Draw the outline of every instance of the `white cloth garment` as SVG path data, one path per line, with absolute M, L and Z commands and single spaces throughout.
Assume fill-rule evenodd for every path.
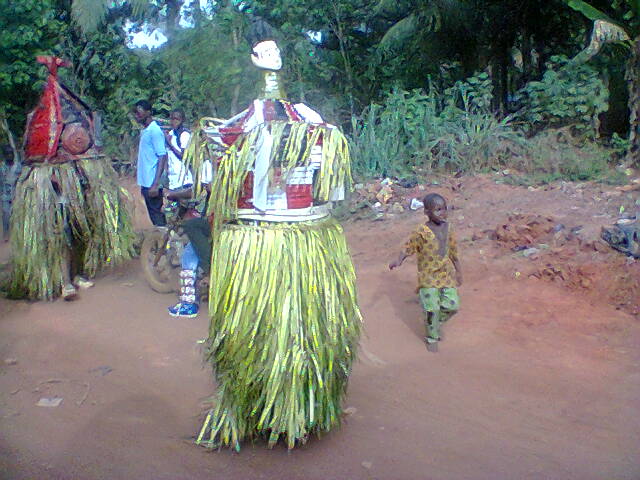
M 178 189 L 186 185 L 193 184 L 193 179 L 190 171 L 186 168 L 184 164 L 174 153 L 171 148 L 167 148 L 168 158 L 167 172 L 168 172 L 169 189 L 172 190 Z M 183 130 L 180 135 L 180 144 L 178 144 L 177 137 L 173 128 L 170 132 L 170 143 L 173 147 L 182 152 L 185 150 L 189 142 L 191 136 L 189 132 Z

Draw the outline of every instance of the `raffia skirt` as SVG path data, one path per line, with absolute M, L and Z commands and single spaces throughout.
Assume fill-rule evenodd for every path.
M 210 322 L 208 357 L 213 366 L 218 386 L 213 408 L 209 411 L 197 439 L 198 444 L 213 448 L 225 446 L 239 449 L 241 440 L 264 436 L 270 448 L 282 437 L 289 448 L 306 441 L 309 434 L 325 432 L 340 424 L 342 405 L 352 364 L 355 358 L 362 321 L 356 298 L 355 273 L 341 226 L 332 218 L 317 221 L 298 223 L 229 224 L 224 226 L 213 246 L 209 302 Z

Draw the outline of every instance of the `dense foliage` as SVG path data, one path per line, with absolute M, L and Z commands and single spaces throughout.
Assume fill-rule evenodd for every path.
M 0 0 L 0 120 L 5 141 L 16 142 L 15 132 L 19 132 L 24 124 L 25 113 L 37 100 L 46 74 L 39 64 L 35 63 L 35 56 L 48 52 L 55 48 L 59 40 L 58 32 L 64 25 L 57 19 L 50 0 L 23 0 L 19 2 L 8 0 Z
M 516 115 L 517 120 L 521 121 L 526 130 L 535 133 L 548 128 L 559 128 L 567 126 L 574 128 L 577 134 L 585 133 L 591 136 L 598 136 L 599 115 L 608 110 L 608 99 L 609 93 L 599 73 L 588 65 L 569 62 L 566 57 L 553 56 L 548 63 L 548 67 L 540 81 L 531 81 L 516 93 L 518 97 L 517 103 L 522 106 Z
M 0 0 L 0 98 L 1 142 L 19 145 L 26 114 L 37 100 L 45 70 L 33 61 L 36 54 L 53 53 L 71 60 L 74 68 L 61 72 L 63 81 L 104 114 L 106 149 L 118 162 L 128 164 L 135 156 L 137 128 L 130 114 L 132 104 L 143 97 L 151 100 L 158 115 L 166 117 L 171 108 L 182 107 L 191 123 L 202 116 L 227 117 L 243 109 L 255 94 L 259 80 L 249 61 L 246 36 L 252 17 L 259 14 L 273 25 L 285 59 L 284 75 L 289 98 L 315 106 L 330 122 L 342 125 L 350 135 L 358 172 L 363 175 L 411 175 L 434 168 L 474 171 L 518 161 L 523 142 L 533 145 L 537 142 L 529 137 L 551 129 L 563 128 L 579 139 L 598 139 L 601 120 L 627 116 L 629 130 L 619 123 L 615 144 L 629 146 L 631 161 L 639 162 L 633 146 L 638 128 L 640 6 L 636 0 L 600 1 L 562 0 L 513 2 L 505 0 L 329 0 L 321 2 L 305 0 L 271 0 L 199 2 L 131 0 L 108 1 L 78 0 Z M 130 48 L 130 37 L 134 32 L 159 28 L 169 40 L 162 47 L 152 50 Z M 608 88 L 626 81 L 629 91 Z

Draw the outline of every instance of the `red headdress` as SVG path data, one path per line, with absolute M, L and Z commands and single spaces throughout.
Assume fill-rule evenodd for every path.
M 70 63 L 57 57 L 49 56 L 38 56 L 37 61 L 45 65 L 49 71 L 46 85 L 38 106 L 28 115 L 25 136 L 25 163 L 60 163 L 98 155 L 96 133 L 94 125 L 94 115 L 88 105 L 58 81 L 57 74 L 58 67 L 70 67 Z

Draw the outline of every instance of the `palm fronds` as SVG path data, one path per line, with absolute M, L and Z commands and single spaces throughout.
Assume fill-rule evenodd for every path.
M 621 27 L 614 23 L 611 23 L 604 20 L 595 20 L 592 32 L 589 45 L 577 55 L 574 57 L 574 61 L 581 62 L 586 62 L 598 53 L 606 43 L 621 42 L 629 42 L 631 39 L 625 30 Z
M 605 13 L 586 2 L 582 0 L 565 0 L 565 1 L 569 7 L 581 13 L 586 17 L 593 21 L 602 20 L 608 23 L 617 24 L 614 20 L 605 14 Z
M 71 7 L 72 16 L 77 25 L 85 32 L 90 32 L 95 31 L 105 18 L 108 10 L 111 3 L 110 0 L 73 0 Z
M 224 225 L 213 250 L 209 303 L 210 307 L 209 357 L 214 367 L 219 387 L 215 408 L 208 414 L 197 440 L 198 444 L 212 448 L 227 446 L 238 449 L 241 440 L 258 436 L 266 437 L 271 447 L 283 436 L 289 449 L 307 439 L 309 434 L 327 431 L 340 424 L 341 407 L 361 328 L 361 316 L 356 302 L 355 275 L 342 229 L 334 219 L 322 221 L 293 224 L 273 223 Z
M 73 20 L 80 28 L 83 32 L 87 33 L 94 32 L 103 22 L 107 16 L 110 8 L 114 7 L 114 2 L 110 0 L 73 0 L 71 4 L 71 12 Z M 150 10 L 151 6 L 148 0 L 130 0 L 131 6 L 131 13 L 134 18 L 144 18 Z
M 17 185 L 11 221 L 12 274 L 8 285 L 9 295 L 14 298 L 52 299 L 60 294 L 64 280 L 64 255 L 66 250 L 73 249 L 82 254 L 80 265 L 83 275 L 92 276 L 106 265 L 115 264 L 128 259 L 133 255 L 133 234 L 130 220 L 123 201 L 124 192 L 117 184 L 115 173 L 105 159 L 87 159 L 56 165 L 42 165 L 26 167 Z M 55 191 L 51 180 L 54 174 L 58 181 L 59 192 Z
M 117 178 L 110 164 L 106 161 L 83 160 L 77 163 L 88 180 L 89 188 L 85 188 L 85 196 L 86 214 L 90 234 L 87 238 L 86 251 L 84 258 L 84 274 L 93 276 L 102 268 L 108 265 L 116 265 L 131 258 L 134 254 L 133 246 L 135 239 L 127 205 L 127 192 L 118 185 Z

